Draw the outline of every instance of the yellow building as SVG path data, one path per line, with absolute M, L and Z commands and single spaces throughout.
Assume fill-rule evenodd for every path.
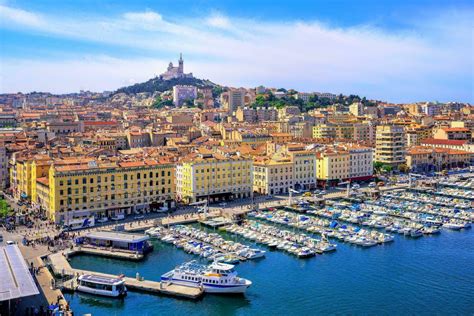
M 259 158 L 255 158 L 253 170 L 254 170 L 253 190 L 259 194 L 266 195 L 281 194 L 285 194 L 289 192 L 289 189 L 293 189 L 293 163 L 290 157 L 286 156 L 286 157 Z
M 210 202 L 228 200 L 235 198 L 247 198 L 252 196 L 253 174 L 253 160 L 237 153 L 231 154 L 223 154 L 210 151 L 202 148 L 199 152 L 190 154 L 182 159 L 176 166 L 176 187 L 177 199 L 187 203 L 209 200 Z
M 406 140 L 407 146 L 411 146 L 420 145 L 421 141 L 432 137 L 432 128 L 427 126 L 415 125 L 415 126 L 408 128 L 406 132 Z
M 49 218 L 57 223 L 67 223 L 75 218 L 89 217 L 93 214 L 96 218 L 129 214 L 154 210 L 164 207 L 174 207 L 175 190 L 174 175 L 174 164 L 168 160 L 147 159 L 139 161 L 93 160 L 85 161 L 59 160 L 54 162 L 49 171 L 48 179 L 49 191 L 49 199 L 47 213 Z
M 318 124 L 313 127 L 313 138 L 321 139 L 322 138 L 336 138 L 336 130 L 335 126 L 326 124 Z
M 328 185 L 333 185 L 340 181 L 346 180 L 350 178 L 350 156 L 349 152 L 343 149 L 335 148 L 327 148 L 317 154 L 317 176 L 318 182 L 324 186 L 330 184 Z
M 31 201 L 35 201 L 36 185 L 36 179 L 44 176 L 48 174 L 49 169 L 51 162 L 49 156 L 45 155 L 27 156 L 23 157 L 14 155 L 10 161 L 10 185 L 13 195 L 16 200 L 27 199 Z

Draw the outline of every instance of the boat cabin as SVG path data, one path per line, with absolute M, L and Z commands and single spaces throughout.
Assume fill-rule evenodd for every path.
M 101 295 L 112 296 L 122 296 L 126 295 L 126 291 L 125 282 L 123 279 L 97 275 L 91 274 L 87 274 L 79 276 L 78 281 L 78 290 L 84 292 Z
M 141 253 L 146 253 L 152 250 L 153 246 L 149 242 L 149 236 L 142 234 L 132 234 L 120 232 L 104 231 L 99 231 L 97 232 L 91 232 L 82 237 L 76 239 L 76 244 L 89 245 L 99 247 L 104 247 L 131 251 Z

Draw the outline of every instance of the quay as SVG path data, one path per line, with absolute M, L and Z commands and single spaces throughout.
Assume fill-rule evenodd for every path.
M 203 290 L 199 288 L 188 287 L 166 282 L 152 281 L 128 277 L 124 276 L 123 279 L 127 288 L 133 290 L 150 293 L 167 295 L 191 299 L 199 299 L 203 294 Z M 78 275 L 91 274 L 112 278 L 116 278 L 118 276 L 114 275 L 72 268 L 64 255 L 60 253 L 56 253 L 48 256 L 51 268 L 56 275 L 73 277 L 74 278 L 63 283 L 63 288 L 66 290 L 76 291 L 77 284 L 75 280 Z
M 132 252 L 121 251 L 121 250 L 102 247 L 99 248 L 86 245 L 80 246 L 75 246 L 71 249 L 65 252 L 65 256 L 69 257 L 80 254 L 84 254 L 93 255 L 112 258 L 129 260 L 138 261 L 143 259 L 144 255 L 140 253 Z

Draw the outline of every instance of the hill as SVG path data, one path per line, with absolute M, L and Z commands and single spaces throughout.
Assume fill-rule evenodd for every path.
M 172 89 L 176 85 L 193 85 L 199 87 L 205 87 L 214 88 L 219 86 L 211 81 L 195 78 L 177 78 L 168 80 L 164 80 L 159 77 L 156 77 L 142 83 L 138 83 L 130 86 L 120 88 L 114 93 L 120 93 L 133 94 L 145 92 L 153 93 L 156 92 L 163 92 Z

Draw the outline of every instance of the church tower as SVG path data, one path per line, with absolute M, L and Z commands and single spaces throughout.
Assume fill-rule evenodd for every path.
M 183 74 L 184 72 L 184 62 L 182 58 L 182 53 L 180 53 L 180 57 L 179 61 L 178 72 L 179 74 Z

